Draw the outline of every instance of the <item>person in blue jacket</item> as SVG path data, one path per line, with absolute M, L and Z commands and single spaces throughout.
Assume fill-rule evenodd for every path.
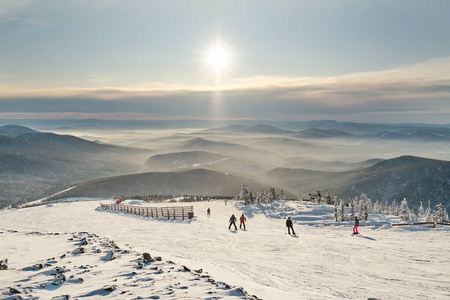
M 230 224 L 228 228 L 229 230 L 233 224 L 235 228 L 235 230 L 237 230 L 236 221 L 237 220 L 235 216 L 234 217 L 234 213 L 230 218 L 229 223 L 230 221 Z

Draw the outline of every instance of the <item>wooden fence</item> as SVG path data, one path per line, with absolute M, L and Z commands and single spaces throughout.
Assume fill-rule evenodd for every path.
M 409 223 L 396 223 L 390 224 L 393 226 L 406 226 L 421 225 L 427 227 L 435 228 L 437 224 L 438 225 L 450 225 L 450 223 L 445 221 L 444 222 L 440 222 L 436 223 L 432 222 L 427 222 Z
M 188 206 L 166 207 L 142 207 L 127 205 L 103 204 L 101 202 L 100 206 L 108 210 L 120 211 L 125 213 L 151 217 L 152 218 L 166 217 L 169 219 L 173 219 L 180 218 L 183 220 L 192 218 L 194 214 L 193 210 L 193 206 Z

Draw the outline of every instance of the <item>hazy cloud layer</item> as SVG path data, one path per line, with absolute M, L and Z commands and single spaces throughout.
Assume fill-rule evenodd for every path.
M 370 117 L 370 121 L 415 121 L 435 123 L 448 122 L 450 111 L 450 57 L 431 60 L 424 63 L 383 71 L 349 74 L 334 77 L 318 78 L 299 78 L 268 76 L 259 76 L 229 80 L 219 86 L 155 83 L 137 87 L 121 88 L 110 87 L 86 89 L 68 88 L 61 89 L 27 90 L 14 89 L 0 86 L 0 118 L 17 117 L 24 113 L 28 116 L 36 112 L 43 116 L 51 116 L 56 113 L 77 118 L 86 116 L 104 118 L 114 116 L 118 118 L 231 118 L 294 119 L 306 118 L 363 119 Z M 99 75 L 93 81 L 106 82 L 107 78 Z

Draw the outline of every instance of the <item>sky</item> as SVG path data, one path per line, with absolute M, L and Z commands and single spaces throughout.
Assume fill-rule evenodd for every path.
M 98 0 L 94 1 L 20 0 L 0 0 L 0 119 L 78 118 L 117 119 L 206 119 L 235 120 L 246 119 L 288 121 L 302 120 L 332 119 L 340 121 L 450 123 L 450 2 L 446 0 L 424 1 L 379 0 L 251 1 L 190 1 Z M 219 69 L 210 60 L 211 51 L 218 47 L 226 54 L 226 60 Z

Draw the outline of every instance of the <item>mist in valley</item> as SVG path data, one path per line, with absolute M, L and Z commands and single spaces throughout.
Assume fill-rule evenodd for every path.
M 429 200 L 433 203 L 443 202 L 449 207 L 450 175 L 450 129 L 445 126 L 417 125 L 401 125 L 350 123 L 327 121 L 315 121 L 303 123 L 254 124 L 228 124 L 214 128 L 206 121 L 204 127 L 188 128 L 179 123 L 179 128 L 161 128 L 157 126 L 125 129 L 92 127 L 83 129 L 57 126 L 41 131 L 21 126 L 0 126 L 0 150 L 2 154 L 1 195 L 2 205 L 27 202 L 51 195 L 71 187 L 56 198 L 81 197 L 103 198 L 115 196 L 154 195 L 189 195 L 237 197 L 242 183 L 251 191 L 260 192 L 274 188 L 279 193 L 283 192 L 289 199 L 308 198 L 309 194 L 319 191 L 347 199 L 365 193 L 374 200 L 390 201 L 407 197 L 413 206 Z
M 418 180 L 432 191 L 421 191 L 420 195 L 411 190 L 417 183 L 408 183 L 409 179 L 420 176 L 414 173 L 424 171 L 423 165 L 431 165 L 427 159 L 425 163 L 407 160 L 409 156 L 440 161 L 445 165 L 450 159 L 449 142 L 443 135 L 438 141 L 422 138 L 412 137 L 408 139 L 387 137 L 386 131 L 365 131 L 347 136 L 343 134 L 330 135 L 335 131 L 329 130 L 330 136 L 309 136 L 310 130 L 303 128 L 296 130 L 287 128 L 256 124 L 258 125 L 231 125 L 213 128 L 148 129 L 132 130 L 61 130 L 56 132 L 60 134 L 69 134 L 93 141 L 134 149 L 139 149 L 139 153 L 123 153 L 114 159 L 136 166 L 136 173 L 161 173 L 154 180 L 161 180 L 165 176 L 169 178 L 175 172 L 184 172 L 186 178 L 195 176 L 189 170 L 207 170 L 215 173 L 209 173 L 211 186 L 205 188 L 205 183 L 200 181 L 192 183 L 179 189 L 168 188 L 172 183 L 156 184 L 151 191 L 142 187 L 136 190 L 136 194 L 147 193 L 164 193 L 191 194 L 214 193 L 214 187 L 223 186 L 221 192 L 231 196 L 237 196 L 240 191 L 240 180 L 252 191 L 268 190 L 272 186 L 292 198 L 305 197 L 318 190 L 346 198 L 357 196 L 361 193 L 366 193 L 375 200 L 391 200 L 415 195 L 415 199 L 409 199 L 414 203 L 433 201 L 449 202 L 443 191 L 439 194 L 443 196 L 438 200 L 433 189 L 447 191 L 450 184 L 443 179 L 441 183 L 438 176 L 447 177 L 448 168 L 437 167 L 445 173 L 431 175 L 423 173 Z M 370 169 L 379 163 L 392 159 L 399 159 L 394 167 L 381 171 Z M 390 186 L 395 180 L 383 181 L 389 176 L 394 176 L 400 181 L 398 189 Z M 228 183 L 220 175 L 224 174 L 230 178 L 234 175 L 233 186 L 226 187 Z M 428 176 L 427 180 L 436 184 L 424 183 L 423 176 Z M 424 198 L 424 193 L 430 193 L 434 195 L 429 198 Z M 432 135 L 433 127 L 424 127 Z M 410 186 L 407 193 L 400 187 Z M 78 196 L 77 190 L 73 190 L 71 196 Z M 305 133 L 308 132 L 308 137 L 298 137 Z M 403 126 L 400 131 L 405 131 L 408 126 Z M 443 183 L 443 188 L 434 186 Z M 361 190 L 359 184 L 368 190 Z

